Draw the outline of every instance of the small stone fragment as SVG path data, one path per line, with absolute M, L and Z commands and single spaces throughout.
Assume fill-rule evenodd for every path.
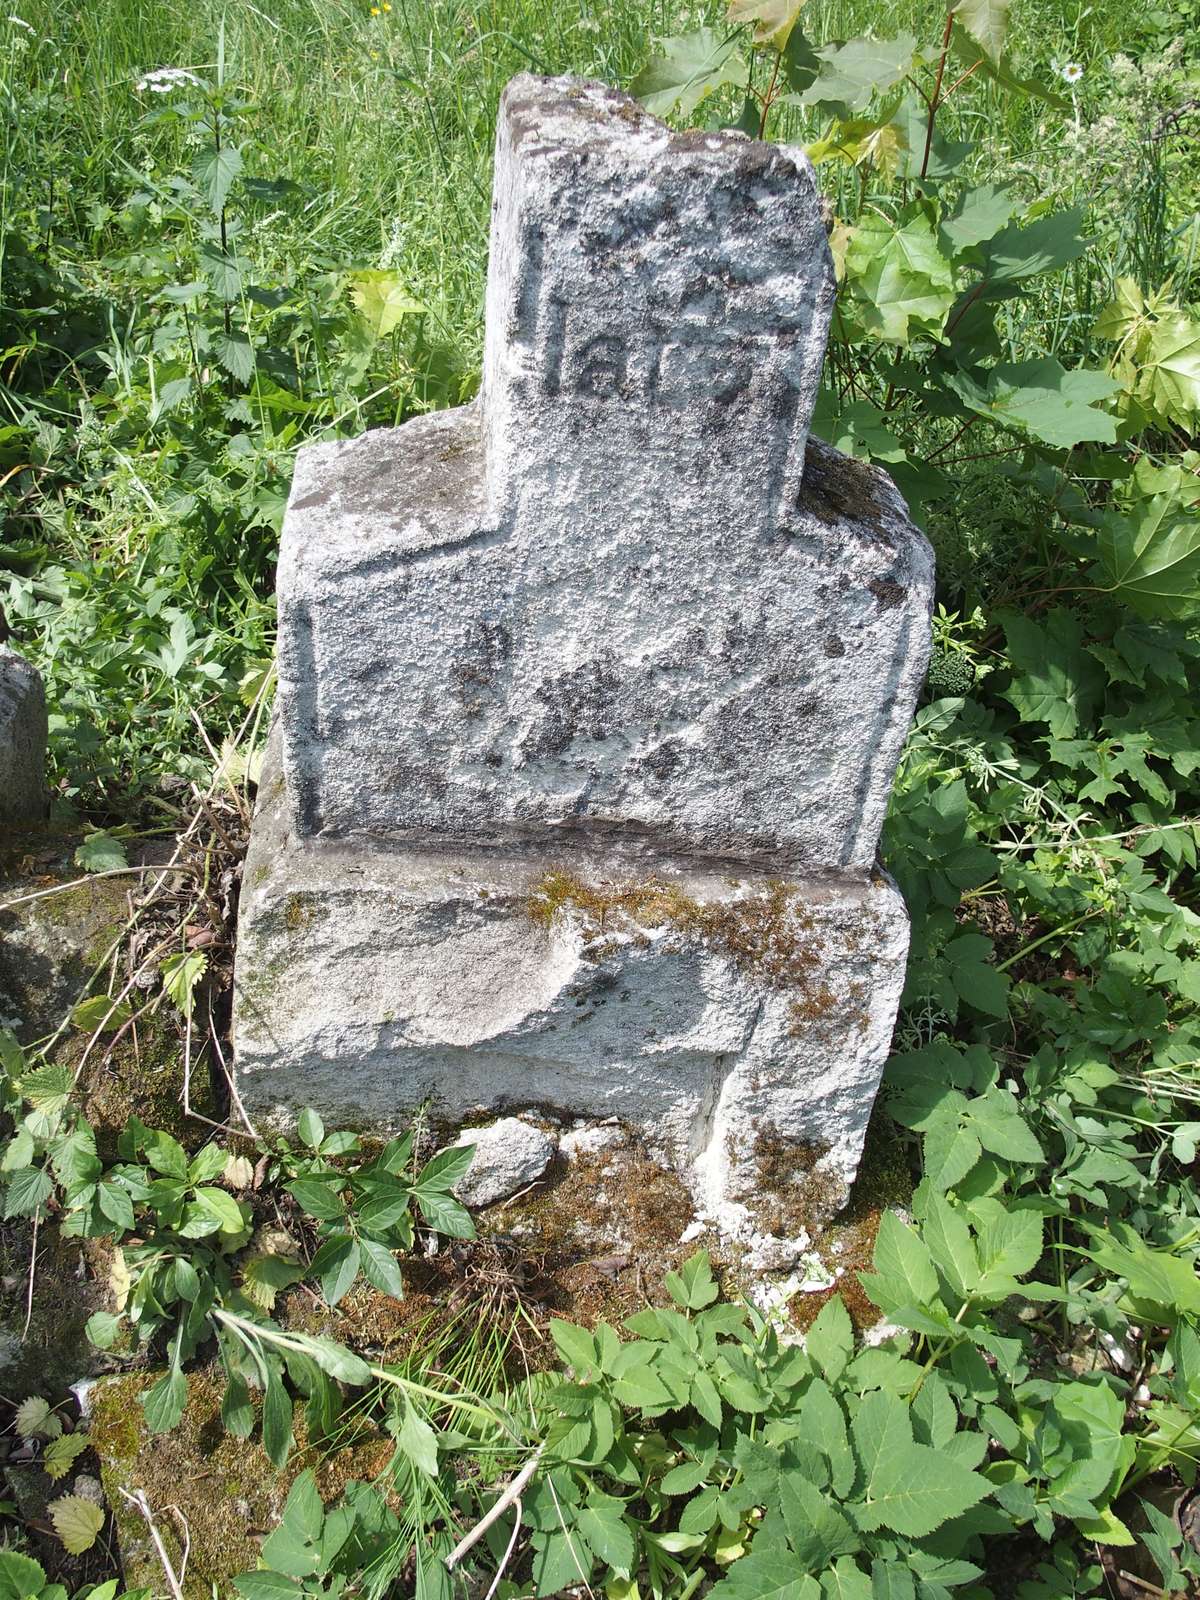
M 574 1160 L 582 1156 L 593 1155 L 603 1150 L 624 1144 L 628 1138 L 624 1130 L 616 1121 L 596 1124 L 574 1128 L 563 1136 L 559 1144 L 560 1153 L 568 1160 Z
M 43 681 L 36 669 L 7 647 L 0 645 L 0 822 L 12 823 L 37 821 L 46 814 L 45 764 L 47 736 L 47 717 Z
M 534 1126 L 518 1118 L 502 1118 L 488 1127 L 464 1130 L 455 1142 L 459 1146 L 474 1145 L 475 1153 L 470 1168 L 455 1187 L 455 1195 L 466 1206 L 478 1209 L 508 1198 L 541 1178 L 550 1166 L 556 1150 L 554 1142 Z

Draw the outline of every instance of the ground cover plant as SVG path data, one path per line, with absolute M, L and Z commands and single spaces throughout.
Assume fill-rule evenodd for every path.
M 439 1351 L 440 1378 L 288 1319 L 290 1296 L 342 1303 L 358 1275 L 394 1297 L 426 1245 L 469 1230 L 449 1194 L 454 1165 L 412 1143 L 369 1152 L 309 1117 L 287 1148 L 193 1124 L 188 1140 L 140 1122 L 90 1129 L 67 1071 L 5 1040 L 7 1224 L 66 1229 L 107 1250 L 112 1299 L 89 1327 L 114 1362 L 158 1364 L 140 1411 L 163 1437 L 179 1426 L 190 1368 L 217 1359 L 224 1425 L 296 1477 L 259 1560 L 230 1589 L 254 1600 L 313 1594 L 583 1593 L 720 1599 L 1182 1593 L 1196 1590 L 1200 1425 L 1199 962 L 1195 879 L 1200 727 L 1195 705 L 1200 607 L 1200 201 L 1189 149 L 1199 122 L 1191 8 L 965 0 L 953 10 L 748 0 L 694 10 L 519 3 L 142 7 L 111 0 L 65 15 L 37 0 L 5 20 L 0 474 L 6 491 L 0 595 L 19 641 L 49 677 L 59 807 L 90 827 L 79 865 L 116 871 L 144 835 L 178 829 L 179 794 L 252 779 L 247 751 L 270 693 L 272 558 L 295 447 L 470 398 L 478 368 L 491 128 L 502 83 L 519 69 L 584 71 L 629 88 L 667 119 L 804 143 L 828 198 L 841 297 L 816 430 L 895 475 L 940 558 L 934 659 L 886 827 L 885 856 L 913 912 L 914 951 L 882 1110 L 908 1144 L 914 1185 L 907 1219 L 886 1211 L 863 1271 L 774 1315 L 721 1298 L 709 1258 L 697 1254 L 619 1327 L 553 1321 L 545 1370 Z M 107 1513 L 87 1492 L 88 1434 L 59 1396 L 14 1396 L 13 1434 L 61 1493 L 52 1525 L 66 1551 L 103 1548 Z M 189 1041 L 210 971 L 183 912 L 164 934 L 159 989 Z M 322 1496 L 310 1461 L 362 1426 L 391 1441 L 383 1470 Z M 104 968 L 74 1027 L 112 1037 L 133 1013 Z M 13 1532 L 0 1581 L 17 1596 L 64 1592 Z M 263 1235 L 278 1207 L 295 1231 Z

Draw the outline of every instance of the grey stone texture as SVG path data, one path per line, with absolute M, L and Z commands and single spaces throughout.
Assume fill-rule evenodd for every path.
M 807 436 L 835 293 L 818 194 L 804 155 L 727 134 L 672 134 L 626 97 L 592 83 L 519 77 L 505 91 L 498 131 L 483 386 L 476 404 L 300 454 L 280 552 L 279 710 L 243 885 L 234 1028 L 241 1095 L 260 1119 L 284 1121 L 306 1102 L 339 1119 L 389 1126 L 425 1100 L 447 1121 L 542 1105 L 585 1118 L 620 1117 L 690 1175 L 697 1196 L 731 1228 L 780 1227 L 779 1181 L 827 1212 L 852 1179 L 899 1002 L 909 927 L 901 898 L 874 861 L 889 788 L 927 662 L 933 557 L 887 477 Z
M 0 824 L 26 823 L 44 818 L 47 808 L 46 776 L 47 716 L 43 681 L 36 669 L 8 647 L 0 645 Z
M 509 1198 L 541 1179 L 550 1167 L 556 1152 L 555 1142 L 533 1124 L 516 1117 L 507 1117 L 483 1127 L 465 1128 L 455 1143 L 474 1146 L 471 1166 L 455 1187 L 455 1196 L 469 1208 L 483 1208 Z

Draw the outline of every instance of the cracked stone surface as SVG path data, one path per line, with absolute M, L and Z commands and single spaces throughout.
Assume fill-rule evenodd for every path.
M 0 823 L 36 822 L 46 814 L 47 802 L 45 771 L 47 736 L 47 715 L 42 678 L 35 668 L 6 646 L 0 646 Z
M 902 988 L 909 925 L 900 895 L 874 862 L 888 795 L 928 658 L 933 556 L 887 476 L 808 437 L 835 290 L 814 175 L 802 153 L 725 134 L 673 134 L 626 97 L 595 83 L 521 76 L 508 85 L 499 116 L 482 393 L 475 404 L 300 454 L 281 543 L 278 719 L 243 882 L 234 1037 L 241 1094 L 260 1120 L 283 1124 L 307 1103 L 331 1120 L 391 1128 L 426 1100 L 447 1124 L 522 1109 L 619 1120 L 654 1143 L 729 1226 L 787 1240 L 840 1201 L 857 1163 Z
M 594 85 L 518 78 L 506 91 L 499 129 L 484 384 L 478 404 L 300 453 L 280 558 L 280 692 L 285 768 L 297 832 L 322 838 L 364 831 L 418 842 L 427 831 L 466 842 L 572 841 L 598 831 L 676 851 L 768 859 L 814 870 L 869 867 L 928 650 L 931 555 L 887 477 L 807 437 L 833 299 L 832 269 L 811 170 L 802 154 L 725 135 L 672 135 L 625 97 Z
M 471 1165 L 454 1190 L 456 1197 L 467 1207 L 482 1208 L 509 1198 L 542 1178 L 554 1159 L 556 1144 L 537 1127 L 519 1118 L 509 1117 L 484 1126 L 464 1129 L 455 1143 L 475 1147 Z

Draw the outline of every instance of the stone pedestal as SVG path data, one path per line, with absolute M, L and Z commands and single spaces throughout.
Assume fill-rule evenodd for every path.
M 45 772 L 47 737 L 47 718 L 44 689 L 40 674 L 20 656 L 5 646 L 0 645 L 0 824 L 18 824 L 38 821 L 46 815 L 47 803 Z
M 234 1026 L 240 1093 L 253 1112 L 282 1120 L 311 1103 L 329 1120 L 390 1126 L 424 1101 L 449 1122 L 495 1107 L 621 1116 L 685 1170 L 705 1204 L 766 1214 L 768 1190 L 828 1212 L 852 1178 L 896 1014 L 908 935 L 903 903 L 874 863 L 881 822 L 928 653 L 933 560 L 888 478 L 807 437 L 833 301 L 833 277 L 812 172 L 801 154 L 728 135 L 672 134 L 625 97 L 591 83 L 523 78 L 510 85 L 500 111 L 482 395 L 477 404 L 300 454 L 280 552 L 279 718 L 243 886 Z

